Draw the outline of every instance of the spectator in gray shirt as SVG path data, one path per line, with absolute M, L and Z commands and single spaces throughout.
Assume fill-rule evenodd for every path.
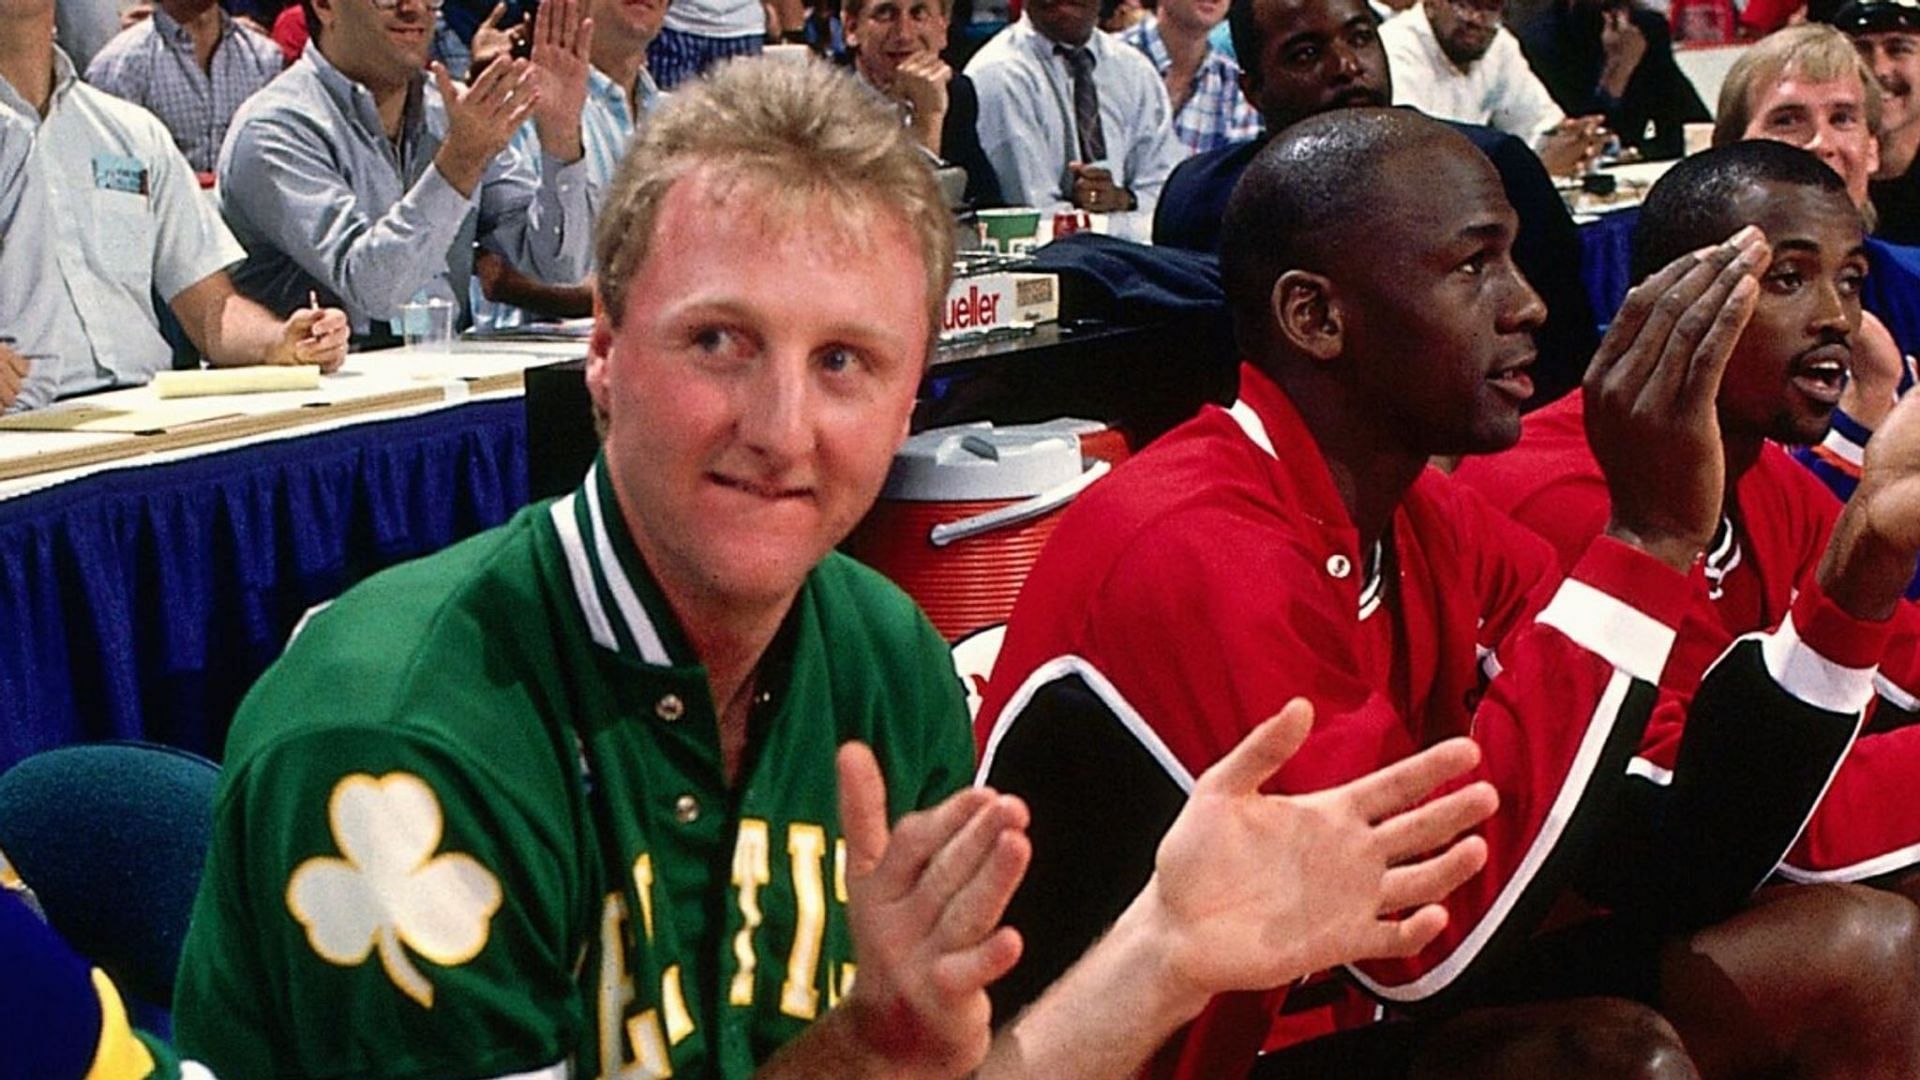
M 102 48 L 85 71 L 88 83 L 146 108 L 160 118 L 195 171 L 210 174 L 230 121 L 242 103 L 281 72 L 283 63 L 278 47 L 269 38 L 231 18 L 214 0 L 159 0 L 150 17 L 126 29 Z
M 433 297 L 454 305 L 465 326 L 475 242 L 548 282 L 577 282 L 587 268 L 593 211 L 582 146 L 581 113 L 586 94 L 591 21 L 581 21 L 577 0 L 547 0 L 536 19 L 533 60 L 495 63 L 464 90 L 436 63 L 429 83 L 425 68 L 439 0 L 304 0 L 313 38 L 299 61 L 242 107 L 231 127 L 218 164 L 222 210 L 248 255 L 234 277 L 241 290 L 278 312 L 305 305 L 311 290 L 346 309 L 357 338 L 389 339 L 391 322 L 409 299 Z M 508 147 L 516 127 L 529 116 L 535 123 L 543 153 L 533 163 Z
M 9 411 L 18 398 L 29 367 L 28 355 L 49 345 L 48 299 L 43 294 L 57 278 L 51 269 L 52 251 L 47 238 L 44 205 L 29 195 L 32 126 L 0 109 L 0 412 Z

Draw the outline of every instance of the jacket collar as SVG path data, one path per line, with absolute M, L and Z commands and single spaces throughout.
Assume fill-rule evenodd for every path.
M 564 552 L 574 597 L 593 641 L 603 648 L 654 667 L 689 667 L 698 663 L 670 607 L 642 559 L 623 518 L 603 458 L 597 460 L 578 489 L 550 505 L 549 514 Z

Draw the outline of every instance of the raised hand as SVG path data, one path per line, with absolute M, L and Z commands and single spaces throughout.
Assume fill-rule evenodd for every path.
M 470 197 L 488 165 L 503 151 L 536 104 L 537 92 L 531 69 L 524 60 L 493 63 L 463 91 L 438 61 L 430 67 L 444 103 L 448 119 L 448 131 L 434 160 L 443 176 L 462 194 Z
M 910 103 L 917 118 L 922 113 L 943 117 L 948 108 L 948 86 L 953 76 L 952 68 L 935 52 L 922 51 L 915 53 L 899 63 L 894 72 L 892 89 L 894 96 Z
M 1274 987 L 1316 971 L 1354 960 L 1414 954 L 1445 928 L 1448 914 L 1437 902 L 1482 868 L 1488 855 L 1484 839 L 1458 835 L 1490 817 L 1499 801 L 1490 783 L 1476 782 L 1423 805 L 1415 804 L 1477 764 L 1480 750 L 1471 740 L 1459 737 L 1337 788 L 1302 796 L 1263 796 L 1259 788 L 1293 755 L 1311 729 L 1313 709 L 1305 699 L 1294 699 L 1204 774 L 1158 850 L 1155 872 L 1140 899 L 1154 906 L 1169 956 L 1169 974 L 1195 996 Z
M 859 743 L 843 745 L 838 760 L 841 819 L 848 847 L 848 919 L 859 966 L 854 986 L 837 1010 L 871 1074 L 903 1078 L 959 1076 L 978 1066 L 989 1046 L 991 1009 L 984 988 L 1011 969 L 1021 952 L 1019 933 L 998 923 L 1031 857 L 1025 804 L 983 788 L 959 792 L 930 810 L 910 814 L 888 828 L 884 782 L 871 751 Z M 843 1075 L 864 1075 L 848 1063 Z
M 1860 328 L 1851 335 L 1847 382 L 1840 400 L 1840 409 L 1870 431 L 1878 429 L 1896 399 L 1900 382 L 1912 363 L 1911 358 L 1903 356 L 1897 343 L 1881 321 L 1871 313 L 1862 311 Z
M 532 60 L 538 88 L 538 101 L 532 114 L 543 150 L 564 162 L 577 161 L 583 154 L 580 125 L 588 87 L 589 59 L 593 27 L 592 20 L 584 18 L 585 0 L 546 0 L 537 10 L 534 29 Z
M 1817 573 L 1823 591 L 1853 616 L 1874 622 L 1891 616 L 1920 557 L 1920 395 L 1910 394 L 1892 409 L 1867 444 L 1860 483 L 1836 523 Z
M 1622 97 L 1632 76 L 1644 57 L 1648 47 L 1645 35 L 1632 21 L 1630 9 L 1624 5 L 1604 11 L 1601 35 L 1603 67 L 1598 81 L 1602 89 L 1616 99 Z
M 1718 524 L 1724 485 L 1725 463 L 1715 403 L 1724 367 L 1753 310 L 1758 291 L 1756 275 L 1768 262 L 1771 252 L 1761 231 L 1749 225 L 1720 246 L 1684 255 L 1630 291 L 1583 379 L 1587 438 L 1606 479 L 1613 507 L 1607 531 L 1685 573 Z
M 510 56 L 516 43 L 527 31 L 524 23 L 505 30 L 499 24 L 506 12 L 506 4 L 501 0 L 475 29 L 470 45 L 469 77 L 476 77 L 494 62 Z

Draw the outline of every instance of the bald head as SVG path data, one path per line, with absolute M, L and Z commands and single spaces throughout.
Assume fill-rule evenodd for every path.
M 1396 234 L 1423 212 L 1412 194 L 1429 184 L 1443 158 L 1498 179 L 1482 154 L 1456 130 L 1408 109 L 1339 109 L 1307 118 L 1275 137 L 1250 164 L 1232 194 L 1222 227 L 1221 272 L 1242 355 L 1259 356 L 1267 352 L 1273 285 L 1287 270 L 1305 270 L 1338 278 L 1341 256 L 1358 251 L 1364 259 L 1390 258 Z
M 1346 444 L 1417 463 L 1435 454 L 1489 452 L 1509 446 L 1519 437 L 1519 407 L 1534 392 L 1528 370 L 1536 353 L 1533 338 L 1546 309 L 1511 259 L 1518 221 L 1491 163 L 1457 131 L 1409 110 L 1347 109 L 1320 114 L 1281 133 L 1251 164 L 1234 193 L 1223 225 L 1222 271 L 1243 356 L 1272 376 L 1316 425 Z

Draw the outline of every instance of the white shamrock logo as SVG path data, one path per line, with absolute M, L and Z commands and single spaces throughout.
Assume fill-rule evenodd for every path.
M 376 947 L 385 970 L 397 987 L 425 1008 L 433 1006 L 433 987 L 410 960 L 402 944 L 439 966 L 461 965 L 479 954 L 487 941 L 490 921 L 503 899 L 498 880 L 471 856 L 459 853 L 435 855 L 443 830 L 443 813 L 433 790 L 415 775 L 395 771 L 377 779 L 357 772 L 340 780 L 329 799 L 329 821 L 333 837 L 344 858 L 318 857 L 307 859 L 293 873 L 287 885 L 287 907 L 301 923 L 315 952 L 331 963 L 346 967 L 359 966 Z

